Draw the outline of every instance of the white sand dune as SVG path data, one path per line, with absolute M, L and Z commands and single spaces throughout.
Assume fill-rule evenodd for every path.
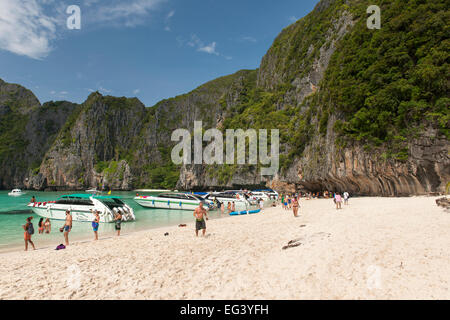
M 354 198 L 344 209 L 336 211 L 331 200 L 301 200 L 300 218 L 294 218 L 291 212 L 284 211 L 280 207 L 268 209 L 261 214 L 208 221 L 208 237 L 194 237 L 194 222 L 185 228 L 170 227 L 135 233 L 125 237 L 75 243 L 66 250 L 41 249 L 36 251 L 4 253 L 0 255 L 0 299 L 450 299 L 450 215 L 436 206 L 434 197 L 415 197 L 411 198 Z M 297 240 L 298 246 L 281 250 L 291 240 Z M 126 223 L 122 232 L 126 233 Z

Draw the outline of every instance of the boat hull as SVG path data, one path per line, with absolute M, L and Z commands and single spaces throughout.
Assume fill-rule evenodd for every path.
M 149 208 L 161 209 L 180 210 L 187 210 L 192 211 L 196 209 L 199 205 L 199 203 L 193 201 L 191 202 L 187 200 L 177 201 L 162 200 L 151 198 L 146 198 L 148 199 L 138 197 L 134 199 L 138 204 L 144 207 Z

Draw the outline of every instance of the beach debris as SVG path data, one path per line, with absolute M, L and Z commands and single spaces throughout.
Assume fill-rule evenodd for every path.
M 169 236 L 169 233 L 167 232 L 163 235 L 165 236 Z
M 300 228 L 307 227 L 305 226 L 307 225 L 304 224 L 300 225 Z
M 286 249 L 300 246 L 303 243 L 299 242 L 303 240 L 303 238 L 297 238 L 299 239 L 290 240 L 287 245 L 282 247 L 282 250 L 286 250 Z
M 444 208 L 445 209 L 450 209 L 450 199 L 446 198 L 448 197 L 442 197 L 444 198 L 440 198 L 435 200 L 437 205 Z
M 179 227 L 186 227 L 188 225 L 184 224 L 179 224 Z

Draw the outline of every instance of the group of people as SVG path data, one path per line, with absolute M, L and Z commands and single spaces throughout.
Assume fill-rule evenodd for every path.
M 338 192 L 337 191 L 334 195 L 333 200 L 336 206 L 336 208 L 337 210 L 342 209 L 342 202 L 344 202 L 344 205 L 348 205 L 349 198 L 349 194 L 348 192 L 344 192 L 342 195 Z
M 32 244 L 31 245 L 35 251 L 36 247 L 31 239 L 34 232 L 34 227 L 32 221 L 34 216 L 31 216 L 26 219 L 26 223 L 22 227 L 24 230 L 25 252 L 28 250 L 28 244 Z M 63 233 L 65 242 L 65 246 L 69 246 L 69 233 L 71 232 L 73 224 L 72 223 L 72 216 L 70 210 L 65 211 L 66 216 L 64 225 L 58 230 Z M 98 232 L 100 224 L 100 212 L 96 210 L 91 210 L 94 216 L 92 223 L 92 227 L 94 234 L 94 240 L 98 240 Z M 41 218 L 38 224 L 38 230 L 39 234 L 43 234 L 44 232 L 48 234 L 51 232 L 51 223 L 49 218 L 43 219 L 45 218 Z M 120 236 L 122 219 L 122 215 L 119 210 L 115 210 L 114 220 L 115 224 L 115 229 L 117 233 L 117 236 Z
M 294 217 L 298 217 L 298 211 L 300 206 L 299 203 L 301 195 L 302 194 L 281 194 L 280 197 L 281 204 L 284 210 L 293 210 Z

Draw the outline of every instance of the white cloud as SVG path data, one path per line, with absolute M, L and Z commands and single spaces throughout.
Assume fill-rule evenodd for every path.
M 289 21 L 292 22 L 292 23 L 297 21 L 298 20 L 300 19 L 294 16 L 290 16 L 292 17 L 289 17 Z
M 148 21 L 148 16 L 152 11 L 156 10 L 159 4 L 168 1 L 166 0 L 109 0 L 107 1 L 102 1 L 95 10 L 89 11 L 94 13 L 85 15 L 87 23 L 103 23 L 107 22 L 111 24 L 132 27 L 142 24 Z M 89 2 L 90 5 L 98 2 L 94 0 L 84 0 Z
M 103 94 L 108 93 L 106 94 L 111 93 L 112 93 L 112 90 L 107 89 L 101 86 L 100 86 L 98 90 L 99 92 Z
M 31 57 L 29 58 L 40 59 L 44 58 L 52 51 L 51 41 L 56 38 L 56 30 L 57 24 L 56 19 L 46 15 L 42 6 L 35 0 L 0 0 L 0 49 L 6 50 L 16 54 Z M 48 4 L 54 1 L 41 1 L 42 4 Z
M 186 45 L 193 48 L 196 48 L 198 52 L 201 52 L 215 55 L 223 57 L 227 60 L 231 60 L 232 58 L 233 57 L 223 55 L 217 51 L 217 42 L 214 41 L 209 44 L 205 44 L 196 34 L 192 34 L 190 39 L 186 40 L 181 37 L 177 37 L 176 39 L 180 47 Z
M 135 89 L 134 91 L 133 89 L 133 94 L 135 94 L 135 95 L 139 93 L 140 93 L 140 89 Z
M 212 54 L 219 55 L 219 54 L 216 50 L 216 42 L 212 42 L 211 44 L 198 48 L 198 51 L 203 52 L 210 54 Z
M 175 11 L 173 10 L 168 13 L 166 18 L 169 19 L 173 17 L 175 13 Z
M 239 39 L 244 42 L 249 42 L 256 43 L 257 41 L 257 39 L 253 37 L 249 36 L 244 36 Z

